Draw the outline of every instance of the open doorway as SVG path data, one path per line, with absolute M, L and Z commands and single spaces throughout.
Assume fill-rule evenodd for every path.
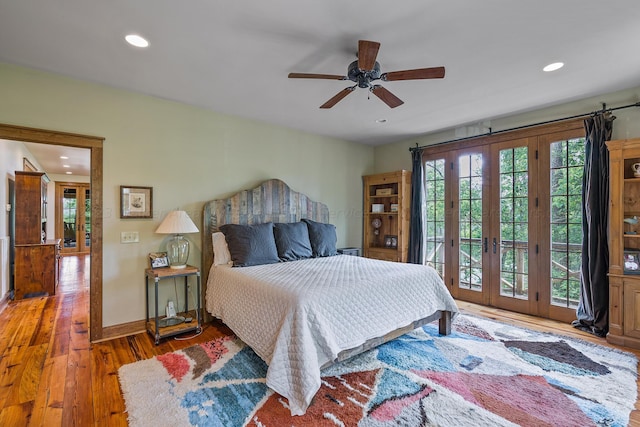
M 104 138 L 40 129 L 29 128 L 4 124 L 0 124 L 0 139 L 81 148 L 90 149 L 90 161 L 91 165 L 90 176 L 91 202 L 90 207 L 90 226 L 89 245 L 91 249 L 90 258 L 90 268 L 89 339 L 93 342 L 102 338 L 102 239 L 103 219 L 102 215 L 103 171 L 103 144 Z

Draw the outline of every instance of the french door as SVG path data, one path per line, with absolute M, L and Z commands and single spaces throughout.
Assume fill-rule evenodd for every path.
M 71 254 L 88 253 L 90 250 L 91 232 L 91 192 L 89 184 L 79 183 L 56 183 L 56 238 L 61 239 L 61 254 Z
M 565 321 L 573 320 L 579 297 L 582 225 L 581 197 L 584 162 L 584 140 L 579 129 L 510 139 L 448 151 L 430 152 L 426 149 L 423 157 L 425 174 L 425 258 L 441 275 L 455 297 L 462 300 Z
M 537 277 L 539 270 L 539 237 L 541 233 L 537 219 L 540 214 L 538 186 L 539 181 L 538 164 L 536 157 L 538 147 L 536 139 L 521 139 L 491 145 L 491 165 L 494 166 L 490 172 L 493 184 L 489 197 L 491 208 L 488 225 L 491 279 L 489 290 L 491 305 L 515 311 L 539 315 L 544 311 L 544 301 L 540 298 L 544 282 Z

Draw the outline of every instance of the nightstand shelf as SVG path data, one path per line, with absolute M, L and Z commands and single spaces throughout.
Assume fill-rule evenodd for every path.
M 200 270 L 196 267 L 190 265 L 183 269 L 159 268 L 154 269 L 150 268 L 145 270 L 146 317 L 146 323 L 147 331 L 154 337 L 156 346 L 159 344 L 160 339 L 193 331 L 197 333 L 201 332 L 200 281 Z M 158 287 L 161 279 L 177 278 L 184 277 L 184 312 L 178 313 L 180 316 L 193 318 L 190 322 L 182 322 L 178 324 L 165 326 L 161 326 L 161 321 L 166 317 L 160 316 L 158 302 Z M 195 276 L 197 285 L 196 294 L 196 308 L 190 310 L 188 302 L 188 280 L 190 276 Z M 150 319 L 149 306 L 149 279 L 152 279 L 154 284 L 154 300 L 155 308 L 154 317 Z

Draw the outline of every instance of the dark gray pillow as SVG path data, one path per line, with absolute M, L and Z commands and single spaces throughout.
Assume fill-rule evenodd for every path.
M 288 261 L 308 258 L 312 257 L 312 249 L 309 237 L 309 233 L 307 225 L 301 221 L 296 223 L 274 223 L 274 230 L 275 243 L 277 248 L 278 256 L 282 261 Z
M 249 225 L 227 224 L 220 226 L 220 230 L 225 236 L 233 264 L 233 266 L 248 266 L 275 263 L 279 262 L 278 254 L 274 239 L 273 228 L 273 223 L 265 223 L 263 224 Z
M 319 223 L 308 219 L 302 219 L 306 224 L 308 228 L 309 236 L 313 254 L 314 257 L 320 257 L 333 256 L 338 254 L 336 249 L 337 239 L 336 227 L 332 224 Z

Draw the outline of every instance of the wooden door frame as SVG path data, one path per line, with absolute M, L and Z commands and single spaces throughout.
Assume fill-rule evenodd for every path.
M 101 340 L 103 333 L 103 315 L 102 310 L 103 284 L 102 280 L 103 236 L 103 150 L 104 138 L 100 137 L 19 126 L 0 123 L 0 139 L 47 144 L 89 149 L 91 153 L 91 164 L 90 179 L 92 196 L 91 217 L 92 234 L 91 239 L 90 270 L 89 341 Z
M 78 240 L 78 235 L 85 230 L 79 227 L 75 230 L 76 238 L 76 246 L 75 250 L 65 251 L 64 242 L 63 211 L 63 203 L 62 201 L 64 196 L 63 189 L 72 187 L 76 189 L 76 198 L 79 202 L 80 197 L 84 203 L 86 201 L 85 193 L 80 194 L 86 190 L 90 190 L 90 183 L 76 182 L 55 182 L 55 216 L 54 220 L 55 224 L 55 237 L 61 239 L 61 255 L 68 254 L 72 255 L 79 254 L 86 254 L 90 252 L 90 246 L 88 251 L 85 247 L 84 238 Z M 84 206 L 80 218 L 82 219 L 75 221 L 77 226 L 80 222 L 83 226 L 86 223 L 84 217 L 85 213 Z

